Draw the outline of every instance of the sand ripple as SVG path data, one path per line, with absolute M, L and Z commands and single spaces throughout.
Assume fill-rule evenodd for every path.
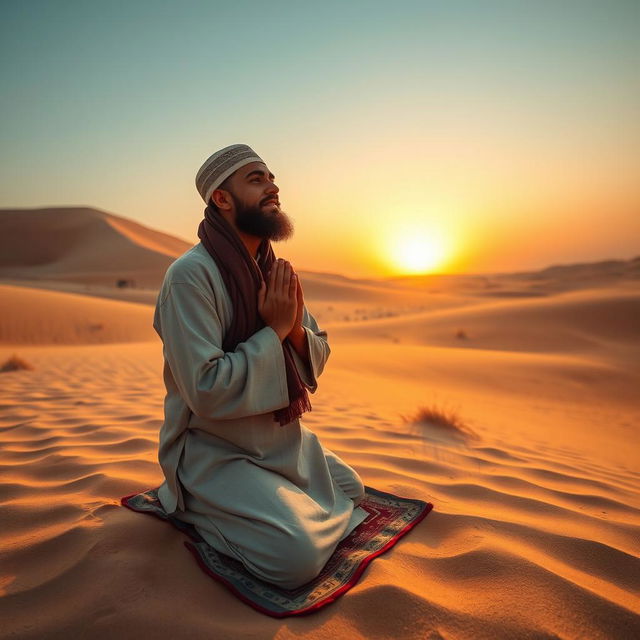
M 560 448 L 508 444 L 485 433 L 475 440 L 447 440 L 378 412 L 332 388 L 307 421 L 328 446 L 355 466 L 370 486 L 434 502 L 436 510 L 394 550 L 376 560 L 350 595 L 315 616 L 279 622 L 253 612 L 204 575 L 184 550 L 180 533 L 154 520 L 133 514 L 117 506 L 120 496 L 159 484 L 161 477 L 155 456 L 164 394 L 158 345 L 154 343 L 112 346 L 49 348 L 27 353 L 36 369 L 2 376 L 0 426 L 2 456 L 0 464 L 0 517 L 3 523 L 0 612 L 7 621 L 0 635 L 19 638 L 70 637 L 81 627 L 92 638 L 133 637 L 184 637 L 185 620 L 193 631 L 188 637 L 229 638 L 245 637 L 264 638 L 505 638 L 640 638 L 640 489 L 637 476 Z M 176 617 L 176 597 L 186 614 Z

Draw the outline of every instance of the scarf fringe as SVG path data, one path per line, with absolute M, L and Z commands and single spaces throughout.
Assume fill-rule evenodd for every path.
M 290 403 L 290 405 L 274 412 L 275 418 L 279 423 L 281 427 L 290 423 L 295 419 L 299 418 L 304 412 L 310 412 L 312 408 L 308 395 L 305 389 L 303 394 L 297 399 Z

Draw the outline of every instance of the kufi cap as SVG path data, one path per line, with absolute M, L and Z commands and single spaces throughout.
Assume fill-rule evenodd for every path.
M 220 186 L 224 180 L 241 167 L 252 162 L 264 162 L 250 147 L 244 144 L 234 144 L 219 150 L 209 157 L 200 168 L 196 176 L 196 188 L 207 205 L 214 190 Z

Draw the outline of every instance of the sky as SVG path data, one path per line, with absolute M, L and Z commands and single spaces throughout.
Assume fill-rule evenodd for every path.
M 639 0 L 444 1 L 312 1 L 117 0 L 0 1 L 0 207 L 92 206 L 194 242 L 204 206 L 193 184 L 197 170 L 211 153 L 232 143 L 249 143 L 275 174 L 283 207 L 295 223 L 295 237 L 274 247 L 298 269 L 333 272 L 362 278 L 413 272 L 486 273 L 537 269 L 553 264 L 635 257 L 640 254 L 640 6 Z

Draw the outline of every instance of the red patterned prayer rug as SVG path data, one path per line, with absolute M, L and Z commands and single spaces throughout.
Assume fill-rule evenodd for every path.
M 202 539 L 193 526 L 167 515 L 157 497 L 157 488 L 122 498 L 122 504 L 135 511 L 152 514 L 171 523 L 192 539 L 184 544 L 192 552 L 202 569 L 213 578 L 226 586 L 243 601 L 264 614 L 278 618 L 311 613 L 334 601 L 356 584 L 369 562 L 389 549 L 427 515 L 434 508 L 432 504 L 420 500 L 403 498 L 365 486 L 366 494 L 359 506 L 369 513 L 368 517 L 341 541 L 321 572 L 315 579 L 294 590 L 286 590 L 260 580 L 248 572 L 241 563 L 216 551 Z

